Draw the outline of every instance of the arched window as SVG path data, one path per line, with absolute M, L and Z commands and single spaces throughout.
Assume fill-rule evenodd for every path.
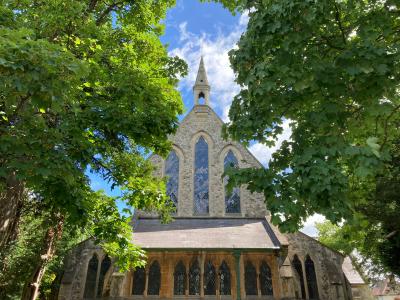
M 194 179 L 194 214 L 208 214 L 209 210 L 209 170 L 208 163 L 209 165 L 208 154 L 208 146 L 204 138 L 201 136 L 195 146 L 195 166 Z
M 216 293 L 216 273 L 215 268 L 210 260 L 209 262 L 205 265 L 204 274 L 204 294 L 207 295 L 215 295 Z
M 186 269 L 182 261 L 181 261 L 176 265 L 174 273 L 174 295 L 185 295 L 186 281 Z
M 88 264 L 85 287 L 84 294 L 84 298 L 93 298 L 95 297 L 96 283 L 98 264 L 98 259 L 97 257 L 94 253 Z
M 273 295 L 273 291 L 272 280 L 271 270 L 267 263 L 264 261 L 263 261 L 260 267 L 260 271 L 259 278 L 261 293 L 263 295 Z
M 229 194 L 226 188 L 229 178 L 228 176 L 225 176 L 224 180 L 225 190 L 225 212 L 228 213 L 240 213 L 240 188 L 236 187 L 235 186 Z M 238 161 L 231 149 L 229 151 L 225 157 L 224 162 L 224 168 L 225 172 L 228 168 L 237 167 L 238 165 Z
M 179 178 L 179 158 L 176 153 L 176 152 L 172 150 L 168 156 L 165 162 L 165 174 L 168 178 L 168 180 L 166 186 L 166 192 L 176 209 L 178 205 Z
M 228 266 L 225 261 L 223 261 L 219 269 L 219 274 L 220 284 L 219 288 L 220 292 L 220 295 L 231 295 L 231 279 L 230 270 Z
M 159 294 L 161 279 L 160 265 L 159 265 L 158 261 L 154 261 L 151 265 L 149 269 L 148 286 L 147 296 L 148 295 L 159 295 Z
M 309 295 L 309 299 L 316 300 L 314 299 L 319 299 L 318 287 L 317 282 L 314 264 L 311 258 L 310 258 L 308 254 L 305 261 L 305 264 L 306 278 Z
M 304 299 L 306 298 L 305 291 L 304 281 L 302 265 L 297 255 L 294 255 L 293 261 L 292 264 L 297 274 L 297 276 L 299 280 L 301 289 L 302 299 Z
M 98 287 L 97 292 L 97 296 L 100 297 L 102 296 L 104 283 L 105 278 L 106 274 L 110 268 L 111 264 L 111 260 L 107 254 L 103 259 L 102 261 L 100 270 Z
M 256 270 L 252 263 L 249 260 L 246 264 L 245 269 L 245 287 L 246 295 L 256 295 L 258 294 L 257 287 L 257 277 Z
M 134 295 L 143 295 L 145 289 L 145 285 L 146 275 L 145 270 L 142 266 L 141 268 L 136 268 L 136 269 L 133 274 L 133 278 L 132 293 Z
M 189 271 L 189 295 L 200 295 L 200 268 L 197 260 L 195 260 L 192 264 Z

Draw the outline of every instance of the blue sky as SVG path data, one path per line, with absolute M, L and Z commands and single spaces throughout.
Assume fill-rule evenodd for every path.
M 232 100 L 239 90 L 234 80 L 235 76 L 230 66 L 228 53 L 235 45 L 246 28 L 248 19 L 247 14 L 234 16 L 220 4 L 212 3 L 201 3 L 197 0 L 177 0 L 177 5 L 169 11 L 164 22 L 166 27 L 162 42 L 168 46 L 168 51 L 171 56 L 177 55 L 185 60 L 189 67 L 189 74 L 180 81 L 179 87 L 185 106 L 185 112 L 180 119 L 193 107 L 192 87 L 194 83 L 201 55 L 203 55 L 211 90 L 210 105 L 225 122 L 229 121 L 228 112 Z M 267 166 L 272 153 L 279 147 L 282 141 L 290 137 L 289 121 L 283 124 L 284 130 L 275 147 L 268 148 L 264 145 L 256 143 L 252 144 L 249 149 L 263 165 Z M 95 174 L 90 174 L 93 190 L 104 189 L 108 195 L 117 195 L 121 192 L 116 189 L 111 191 L 108 184 Z M 316 234 L 313 222 L 321 220 L 321 216 L 315 216 L 306 221 L 304 231 L 312 235 Z

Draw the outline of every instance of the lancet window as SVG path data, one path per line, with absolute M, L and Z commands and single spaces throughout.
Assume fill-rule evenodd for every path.
M 302 299 L 304 299 L 306 298 L 304 282 L 303 271 L 302 265 L 297 255 L 294 255 L 293 261 L 292 264 L 297 274 L 298 279 L 300 284 L 301 290 Z
M 186 283 L 186 269 L 182 261 L 181 261 L 176 265 L 174 273 L 174 295 L 185 295 Z
M 273 295 L 272 277 L 271 270 L 267 263 L 264 260 L 261 264 L 260 269 L 259 278 L 261 293 L 263 295 Z
M 177 208 L 178 204 L 179 179 L 179 158 L 176 153 L 176 152 L 172 150 L 168 156 L 165 162 L 165 174 L 168 178 L 168 180 L 166 186 L 166 191 L 173 205 Z
M 88 264 L 85 286 L 84 294 L 84 298 L 94 298 L 95 294 L 96 287 L 96 283 L 98 264 L 99 264 L 97 255 L 93 254 L 93 255 Z
M 216 273 L 215 268 L 212 263 L 211 261 L 208 261 L 205 266 L 204 273 L 204 294 L 207 295 L 215 295 L 216 293 Z
M 197 260 L 196 260 L 191 264 L 189 272 L 189 295 L 200 295 L 200 268 Z
M 146 275 L 145 270 L 142 266 L 141 268 L 138 268 L 134 271 L 133 276 L 132 294 L 135 295 L 143 295 L 145 289 L 145 285 Z
M 311 258 L 307 255 L 305 262 L 306 279 L 309 295 L 309 299 L 314 300 L 319 299 L 318 290 L 318 288 L 316 276 L 314 264 Z
M 240 188 L 238 187 L 234 187 L 231 192 L 228 192 L 226 186 L 228 182 L 229 178 L 228 176 L 225 176 L 224 180 L 225 190 L 225 212 L 228 213 L 240 213 Z M 225 172 L 228 168 L 237 167 L 238 167 L 238 161 L 231 149 L 229 151 L 225 157 L 224 162 L 224 168 Z
M 223 261 L 219 269 L 219 276 L 220 282 L 219 280 L 220 286 L 219 287 L 220 295 L 231 295 L 231 277 L 230 270 L 228 266 L 225 261 Z
M 104 283 L 105 277 L 107 273 L 110 268 L 111 264 L 111 260 L 108 255 L 106 256 L 105 256 L 101 264 L 99 278 L 98 288 L 97 292 L 97 296 L 100 297 L 102 296 Z
M 249 261 L 248 261 L 245 266 L 245 287 L 246 295 L 256 295 L 258 294 L 257 287 L 257 277 L 256 270 L 252 263 Z
M 205 140 L 204 137 L 200 137 L 198 141 L 195 146 L 195 152 L 194 191 L 194 214 L 208 214 L 209 210 L 209 168 L 208 145 Z
M 158 262 L 159 261 L 154 261 L 151 265 L 149 269 L 148 282 L 148 288 L 147 295 L 159 295 L 160 286 L 161 282 L 161 277 L 160 266 Z

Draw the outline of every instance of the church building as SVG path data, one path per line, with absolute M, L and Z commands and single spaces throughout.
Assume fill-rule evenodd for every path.
M 90 240 L 83 242 L 72 250 L 65 263 L 65 269 L 58 296 L 60 300 L 79 299 L 207 299 L 229 300 L 310 299 L 331 300 L 369 299 L 368 288 L 348 259 L 314 239 L 302 233 L 284 234 L 270 223 L 270 215 L 265 206 L 263 194 L 252 193 L 244 186 L 236 187 L 229 193 L 226 188 L 227 178 L 222 177 L 225 169 L 232 166 L 243 168 L 251 167 L 264 168 L 244 145 L 230 140 L 224 140 L 221 135 L 222 121 L 210 106 L 211 85 L 208 81 L 203 59 L 201 59 L 193 92 L 195 105 L 181 123 L 175 135 L 170 137 L 174 146 L 166 159 L 155 155 L 149 157 L 155 167 L 157 176 L 167 177 L 167 192 L 176 208 L 173 221 L 163 225 L 153 212 L 137 211 L 132 224 L 133 229 L 132 242 L 147 252 L 147 266 L 121 274 L 117 271 L 111 258 Z

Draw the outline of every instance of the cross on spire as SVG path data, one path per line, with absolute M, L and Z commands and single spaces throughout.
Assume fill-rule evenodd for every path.
M 193 87 L 194 98 L 194 102 L 196 106 L 197 105 L 203 104 L 203 103 L 200 103 L 200 99 L 204 98 L 204 104 L 207 105 L 209 105 L 209 101 L 210 91 L 211 90 L 210 86 L 208 82 L 206 71 L 204 64 L 203 56 L 201 56 L 199 67 L 196 79 L 196 81 Z

